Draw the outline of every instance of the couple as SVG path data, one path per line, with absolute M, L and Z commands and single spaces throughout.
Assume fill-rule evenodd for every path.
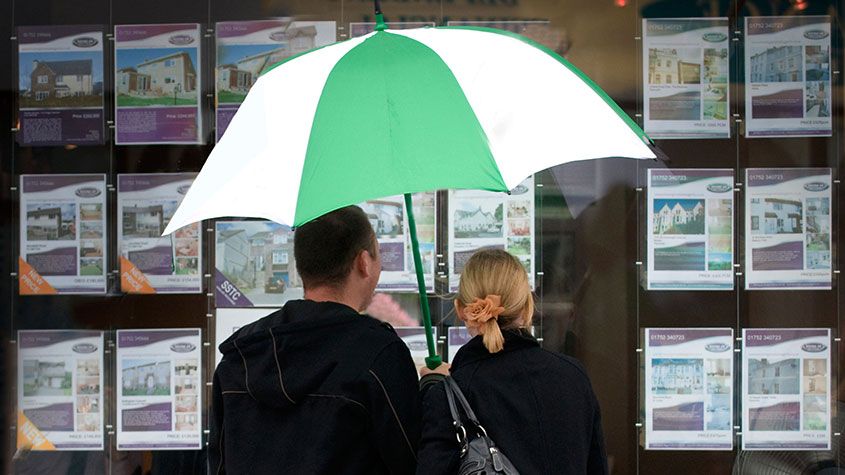
M 451 369 L 445 364 L 432 371 L 423 368 L 419 383 L 409 350 L 389 325 L 359 313 L 367 307 L 380 276 L 381 264 L 376 237 L 366 216 L 359 207 L 351 206 L 334 211 L 296 229 L 294 244 L 296 264 L 305 288 L 305 300 L 291 301 L 274 313 L 239 330 L 219 347 L 224 356 L 214 375 L 208 471 L 212 474 L 456 474 L 461 453 L 441 380 L 450 372 L 497 446 L 522 474 L 556 474 L 607 473 L 607 467 L 598 404 L 584 369 L 575 360 L 543 350 L 527 332 L 533 313 L 533 300 L 523 266 L 505 251 L 479 251 L 468 261 L 462 273 L 455 311 L 474 337 L 454 357 Z

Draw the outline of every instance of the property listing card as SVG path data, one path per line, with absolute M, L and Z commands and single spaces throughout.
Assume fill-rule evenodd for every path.
M 730 138 L 729 111 L 729 22 L 728 18 L 678 18 L 674 19 L 643 19 L 643 54 L 644 130 L 651 138 L 672 139 Z
M 827 16 L 793 16 L 789 17 L 745 17 L 745 73 L 746 135 L 752 137 L 832 136 L 831 101 L 831 18 Z
M 426 365 L 425 358 L 429 356 L 428 352 L 427 341 L 424 327 L 420 326 L 418 327 L 395 327 L 394 329 L 398 335 L 408 347 L 417 368 L 421 368 Z M 432 328 L 434 341 L 437 342 L 437 328 Z
M 183 329 L 117 330 L 117 450 L 174 450 L 201 449 L 202 427 L 200 418 L 202 374 L 201 359 L 201 329 Z
M 745 229 L 746 289 L 830 289 L 832 280 L 831 261 L 831 169 L 827 168 L 746 169 L 746 210 Z
M 462 326 L 455 326 L 447 328 L 447 345 L 448 351 L 447 356 L 450 363 L 454 361 L 454 358 L 460 348 L 473 338 L 469 333 L 465 326 L 461 325 Z
M 411 243 L 408 219 L 403 195 L 397 195 L 380 199 L 363 202 L 358 205 L 366 213 L 378 240 L 382 263 L 382 270 L 377 289 L 385 291 L 417 291 L 418 287 Z M 434 277 L 436 261 L 435 257 L 436 215 L 434 192 L 412 194 L 413 208 L 417 234 L 424 271 L 426 287 L 429 293 L 434 291 Z
M 20 251 L 18 275 L 20 295 L 72 294 L 102 294 L 106 292 L 107 283 L 106 248 L 106 177 L 101 174 L 88 175 L 20 175 Z
M 734 178 L 732 169 L 649 169 L 648 174 L 648 260 L 647 289 L 652 290 L 732 290 L 734 286 L 733 267 L 733 240 Z
M 199 223 L 194 223 L 179 229 L 165 237 L 161 235 L 190 186 L 197 173 L 164 173 L 160 174 L 118 174 L 118 241 L 120 256 L 121 289 L 128 293 L 198 293 L 202 291 L 201 258 L 202 241 Z
M 293 21 L 288 18 L 270 20 L 231 22 L 217 22 L 216 27 L 217 58 L 215 87 L 216 95 L 216 139 L 219 141 L 252 86 L 263 72 L 274 65 L 286 59 L 314 48 L 330 44 L 336 42 L 336 29 L 334 21 Z
M 100 450 L 104 449 L 103 415 L 103 333 L 98 331 L 55 330 L 20 330 L 18 334 L 17 448 L 41 451 L 68 450 Z
M 296 269 L 293 245 L 293 231 L 287 226 L 267 221 L 217 221 L 215 225 L 215 307 L 280 307 L 288 300 L 303 298 L 302 282 Z
M 115 131 L 117 144 L 193 144 L 202 143 L 201 84 L 202 71 L 200 50 L 201 36 L 199 24 L 115 25 Z
M 742 363 L 742 450 L 831 450 L 830 373 L 830 329 L 743 329 L 744 345 Z
M 101 26 L 63 26 L 19 26 L 17 32 L 19 56 L 18 70 L 19 108 L 19 143 L 24 146 L 79 145 L 104 144 L 103 59 L 103 31 Z
M 278 310 L 277 308 L 217 308 L 215 318 L 215 355 L 216 353 L 215 367 L 219 364 L 223 356 L 219 349 L 220 345 L 241 328 L 262 318 Z
M 508 194 L 477 190 L 449 190 L 448 200 L 449 272 L 449 283 L 450 291 L 457 291 L 461 273 L 466 262 L 478 249 L 503 249 L 516 256 L 525 268 L 532 290 L 535 282 L 535 214 L 534 177 L 532 176 L 521 183 Z
M 647 328 L 645 332 L 645 379 L 646 449 L 657 450 L 733 450 L 733 330 L 729 328 Z

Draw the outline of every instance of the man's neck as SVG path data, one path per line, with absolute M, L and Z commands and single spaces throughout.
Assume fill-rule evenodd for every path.
M 306 289 L 304 293 L 304 299 L 319 302 L 333 302 L 345 305 L 357 311 L 359 311 L 360 302 L 357 301 L 345 292 L 340 289 L 328 286 L 323 286 L 319 287 Z

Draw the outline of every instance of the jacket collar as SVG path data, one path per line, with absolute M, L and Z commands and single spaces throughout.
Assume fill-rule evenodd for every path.
M 474 337 L 459 350 L 453 360 L 452 367 L 455 368 L 466 365 L 501 354 L 508 353 L 532 347 L 539 347 L 538 341 L 525 330 L 521 329 L 517 330 L 509 330 L 503 331 L 504 343 L 502 351 L 498 353 L 489 353 L 483 343 L 483 337 L 480 335 Z

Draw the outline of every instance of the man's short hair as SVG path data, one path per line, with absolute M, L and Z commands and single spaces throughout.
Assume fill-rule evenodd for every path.
M 373 258 L 377 255 L 378 248 L 375 234 L 366 214 L 357 206 L 348 206 L 331 212 L 295 228 L 294 239 L 294 252 L 297 270 L 306 289 L 323 286 L 340 286 L 351 272 L 355 258 L 364 250 L 368 251 Z

